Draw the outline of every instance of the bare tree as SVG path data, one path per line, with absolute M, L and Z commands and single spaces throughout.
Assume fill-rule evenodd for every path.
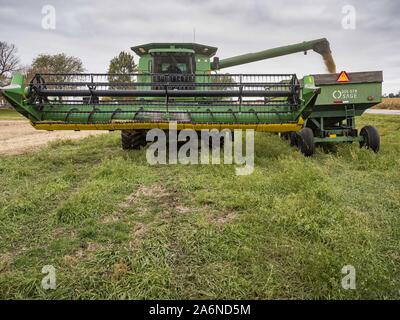
M 11 73 L 17 70 L 18 70 L 19 60 L 19 59 L 17 55 L 17 49 L 14 44 L 9 44 L 6 42 L 0 41 L 0 81 L 4 81 L 6 79 L 10 77 Z
M 6 42 L 0 41 L 0 87 L 6 84 L 10 77 L 13 72 L 18 70 L 19 60 L 17 53 L 17 49 L 14 44 L 9 44 Z M 10 107 L 5 101 L 0 92 L 0 107 Z

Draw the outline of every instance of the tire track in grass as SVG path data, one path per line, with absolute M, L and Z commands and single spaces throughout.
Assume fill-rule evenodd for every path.
M 119 203 L 111 214 L 102 217 L 99 221 L 102 229 L 118 222 L 129 226 L 130 240 L 125 243 L 99 247 L 97 251 L 81 255 L 80 263 L 85 271 L 92 270 L 101 286 L 93 289 L 102 297 L 102 291 L 109 291 L 112 286 L 115 295 L 117 291 L 125 290 L 125 297 L 133 299 L 154 298 L 169 298 L 168 288 L 169 278 L 168 248 L 163 235 L 164 230 L 159 223 L 168 219 L 168 213 L 160 209 L 160 207 L 167 208 L 165 199 L 169 196 L 161 185 L 157 183 L 143 184 Z M 97 263 L 102 260 L 101 266 Z
M 132 290 L 128 295 L 133 298 L 176 298 L 174 284 L 174 271 L 180 258 L 180 250 L 175 229 L 185 228 L 184 224 L 178 221 L 176 217 L 191 214 L 193 210 L 181 203 L 177 189 L 167 183 L 165 169 L 152 168 L 157 172 L 159 180 L 153 184 L 141 186 L 121 202 L 113 214 L 102 220 L 103 224 L 119 222 L 130 224 L 131 232 L 131 239 L 125 247 L 134 256 L 129 258 L 121 254 L 121 261 L 117 262 L 119 266 L 124 265 L 127 269 L 125 277 L 129 281 L 135 276 L 136 284 L 149 281 L 153 283 L 153 286 L 158 288 L 159 292 L 154 297 L 154 289 L 150 286 L 144 290 L 143 296 L 138 296 L 138 291 Z M 155 270 L 165 270 L 160 278 L 154 277 L 150 279 L 150 274 Z M 143 260 L 147 268 L 147 272 L 139 275 L 135 271 L 143 269 Z
M 171 170 L 163 171 L 162 183 L 168 194 L 162 201 L 160 205 L 166 208 L 167 214 L 163 214 L 166 233 L 165 237 L 168 244 L 169 262 L 172 270 L 170 288 L 170 293 L 174 299 L 191 298 L 206 298 L 222 296 L 218 286 L 230 285 L 237 274 L 237 268 L 232 261 L 218 257 L 217 248 L 219 241 L 223 241 L 221 235 L 224 228 L 235 220 L 237 214 L 233 211 L 228 211 L 223 208 L 218 209 L 205 205 L 193 205 L 194 202 L 184 185 L 180 186 L 181 179 L 186 179 L 185 172 L 189 171 L 196 176 L 195 169 L 183 168 L 179 178 L 175 169 L 171 166 Z

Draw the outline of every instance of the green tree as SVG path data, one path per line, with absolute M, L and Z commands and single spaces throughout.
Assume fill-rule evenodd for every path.
M 108 70 L 109 78 L 109 82 L 133 82 L 134 80 L 129 74 L 133 73 L 137 71 L 137 65 L 135 64 L 133 55 L 123 51 L 118 55 L 111 59 L 110 64 Z
M 81 73 L 85 71 L 81 59 L 73 56 L 68 56 L 63 53 L 51 55 L 52 54 L 41 54 L 33 60 L 32 64 L 26 72 L 26 79 L 28 83 L 33 78 L 35 74 L 40 73 L 51 73 L 62 74 L 77 73 Z M 67 81 L 71 78 L 68 76 L 54 76 L 50 77 L 46 77 L 46 81 Z
M 44 74 L 49 73 L 57 75 L 46 76 L 44 77 L 46 82 L 58 82 L 61 84 L 59 85 L 51 87 L 60 89 L 65 87 L 62 83 L 70 81 L 75 77 L 69 74 L 81 73 L 85 71 L 81 59 L 73 56 L 68 56 L 64 53 L 50 55 L 52 54 L 41 54 L 36 57 L 33 61 L 30 67 L 26 68 L 25 71 L 26 78 L 25 79 L 26 85 L 34 78 L 35 74 Z M 62 97 L 55 98 L 54 96 L 53 100 L 62 99 Z
M 56 54 L 52 55 L 48 54 L 41 54 L 33 60 L 32 65 L 32 71 L 39 73 L 80 73 L 84 71 L 83 65 L 81 59 L 72 56 L 68 56 L 63 53 L 59 53 L 61 54 Z

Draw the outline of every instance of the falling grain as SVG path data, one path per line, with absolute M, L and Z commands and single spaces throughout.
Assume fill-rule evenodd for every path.
M 328 53 L 326 53 L 322 54 L 324 62 L 326 67 L 330 74 L 331 73 L 336 73 L 336 65 L 334 61 L 333 57 L 330 52 Z

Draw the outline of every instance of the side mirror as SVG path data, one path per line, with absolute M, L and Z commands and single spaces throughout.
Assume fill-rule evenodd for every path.
M 214 57 L 212 62 L 211 65 L 211 69 L 214 70 L 218 70 L 219 68 L 219 57 Z

